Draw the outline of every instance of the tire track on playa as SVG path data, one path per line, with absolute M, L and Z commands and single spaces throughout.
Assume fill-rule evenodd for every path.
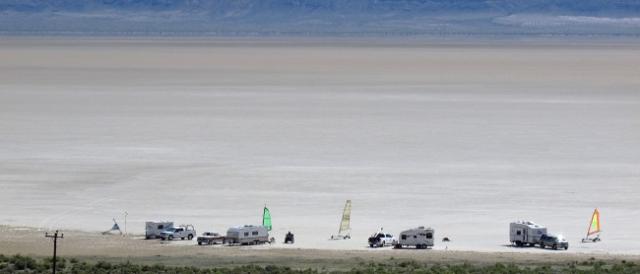
M 113 198 L 103 197 L 105 198 L 98 199 L 88 203 L 87 205 L 79 208 L 64 210 L 57 214 L 52 215 L 49 217 L 44 218 L 44 220 L 40 223 L 38 227 L 45 228 L 52 230 L 55 227 L 59 227 L 64 220 L 70 216 L 75 215 L 79 213 L 89 211 L 93 211 L 97 206 L 106 204 L 106 202 L 114 200 Z
M 119 194 L 126 192 L 127 190 L 118 186 L 125 185 L 130 181 L 138 177 L 141 174 L 120 170 L 118 171 L 107 172 L 110 176 L 98 179 L 104 183 L 97 187 L 91 187 L 79 192 L 72 194 L 77 200 L 67 205 L 70 209 L 64 209 L 64 206 L 58 206 L 52 209 L 56 212 L 46 217 L 40 222 L 38 227 L 50 229 L 58 228 L 71 217 L 80 215 L 80 213 L 94 212 L 99 208 L 107 206 L 117 200 L 115 197 L 119 197 Z M 76 229 L 79 227 L 75 224 L 66 227 Z M 88 222 L 91 220 L 82 220 L 79 222 Z
M 38 227 L 49 229 L 51 230 L 59 227 L 75 216 L 83 215 L 80 213 L 94 212 L 98 209 L 111 206 L 122 197 L 126 197 L 133 190 L 146 188 L 149 182 L 172 176 L 173 174 L 181 172 L 191 172 L 208 166 L 188 165 L 172 165 L 166 166 L 147 168 L 143 168 L 126 176 L 122 176 L 112 183 L 106 184 L 101 187 L 88 189 L 73 195 L 81 198 L 75 203 L 69 205 L 70 209 L 64 210 L 58 207 L 55 208 L 55 213 L 46 217 L 39 223 Z M 72 224 L 69 228 L 78 229 L 77 225 Z M 112 216 L 109 216 L 105 219 L 110 220 Z M 166 172 L 168 168 L 172 172 Z M 90 222 L 93 220 L 85 220 L 84 221 Z M 92 201 L 85 201 L 90 199 Z

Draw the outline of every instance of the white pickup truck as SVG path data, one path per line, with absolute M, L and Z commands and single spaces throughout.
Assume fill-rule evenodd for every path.
M 195 228 L 191 225 L 180 225 L 182 226 L 173 227 L 168 229 L 164 231 L 160 234 L 160 238 L 163 240 L 168 240 L 170 241 L 176 239 L 186 240 L 184 239 L 192 240 L 196 234 Z
M 368 239 L 368 243 L 370 247 L 383 247 L 389 245 L 393 245 L 396 243 L 396 239 L 390 234 L 383 233 L 382 231 L 375 233 L 371 236 Z

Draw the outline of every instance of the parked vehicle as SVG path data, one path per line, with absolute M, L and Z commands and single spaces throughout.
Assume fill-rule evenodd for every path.
M 403 231 L 400 233 L 399 240 L 395 243 L 395 248 L 411 247 L 415 247 L 417 249 L 426 249 L 434 246 L 434 229 L 430 228 L 425 228 L 424 226 L 420 226 L 420 227 Z
M 204 232 L 201 236 L 197 237 L 198 246 L 199 245 L 208 245 L 223 244 L 225 241 L 225 237 L 222 235 L 216 232 Z
M 166 221 L 162 222 L 157 222 L 149 221 L 145 223 L 145 239 L 156 239 L 161 237 L 161 233 L 167 229 L 173 228 L 175 223 Z
M 160 238 L 163 240 L 168 240 L 170 241 L 175 239 L 188 240 L 192 240 L 196 234 L 195 228 L 191 225 L 181 225 L 181 226 L 169 228 L 162 232 Z
M 245 226 L 229 228 L 225 239 L 226 243 L 232 245 L 248 245 L 269 243 L 274 241 L 274 239 L 269 237 L 268 231 L 266 227 L 262 226 L 245 225 Z
M 540 244 L 540 248 L 550 247 L 554 249 L 554 250 L 563 249 L 567 250 L 569 247 L 569 243 L 560 235 L 557 236 L 553 235 L 542 235 L 540 241 L 539 246 Z
M 534 246 L 540 243 L 541 237 L 547 233 L 547 228 L 541 225 L 528 221 L 519 221 L 510 223 L 510 242 L 514 245 L 520 247 L 527 245 L 530 246 Z
M 294 234 L 289 231 L 286 235 L 285 238 L 284 243 L 287 244 L 294 244 Z
M 396 239 L 390 234 L 384 233 L 381 231 L 375 233 L 371 236 L 368 239 L 368 243 L 371 248 L 378 247 L 383 247 L 389 245 L 395 245 L 396 243 Z

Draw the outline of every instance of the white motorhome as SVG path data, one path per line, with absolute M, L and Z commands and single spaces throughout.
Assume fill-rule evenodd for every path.
M 420 227 L 403 231 L 400 234 L 397 243 L 395 244 L 395 248 L 411 247 L 415 247 L 417 249 L 424 249 L 434 246 L 434 229 L 430 228 L 425 228 L 424 226 L 420 226 Z
M 510 223 L 510 242 L 514 245 L 520 247 L 527 245 L 529 246 L 533 246 L 541 242 L 541 237 L 547 234 L 547 228 L 543 226 L 530 221 L 518 221 Z
M 235 227 L 229 228 L 225 239 L 225 243 L 232 245 L 239 244 L 239 245 L 260 244 L 271 242 L 273 240 L 270 240 L 267 228 L 263 226 L 244 225 L 246 226 Z
M 146 224 L 145 229 L 145 238 L 148 239 L 153 239 L 160 238 L 163 231 L 174 227 L 174 223 L 169 221 L 157 222 L 148 221 L 148 222 L 144 223 Z

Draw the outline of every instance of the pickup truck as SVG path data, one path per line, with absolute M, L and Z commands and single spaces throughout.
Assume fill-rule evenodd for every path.
M 196 234 L 196 232 L 193 226 L 191 225 L 180 225 L 182 226 L 174 227 L 167 229 L 160 234 L 160 238 L 163 240 L 168 240 L 170 241 L 176 239 L 186 240 L 184 239 L 192 240 Z
M 197 237 L 198 246 L 199 245 L 207 245 L 224 244 L 225 242 L 225 236 L 223 236 L 216 232 L 204 232 L 201 236 Z
M 569 246 L 568 242 L 561 236 L 547 235 L 546 234 L 541 236 L 539 244 L 541 248 L 550 247 L 554 249 L 555 250 L 559 249 L 563 249 L 567 250 Z
M 368 243 L 370 247 L 383 247 L 387 245 L 394 245 L 396 241 L 396 239 L 390 234 L 386 234 L 382 232 L 377 232 L 368 238 Z

